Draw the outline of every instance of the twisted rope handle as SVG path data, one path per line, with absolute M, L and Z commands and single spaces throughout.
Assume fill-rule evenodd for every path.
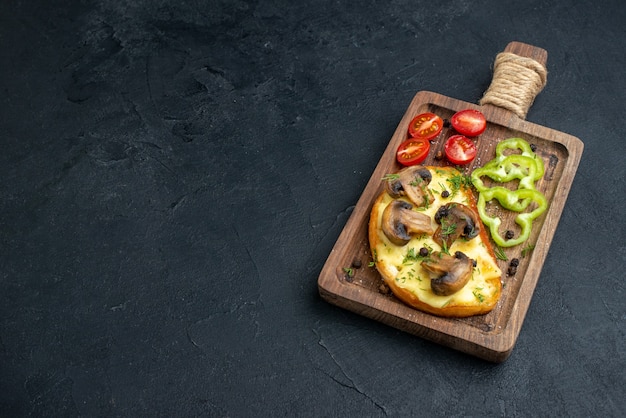
M 480 105 L 490 104 L 507 109 L 524 120 L 535 98 L 547 83 L 547 71 L 545 66 L 531 58 L 525 57 L 509 52 L 501 52 L 496 57 L 492 82 L 480 101 Z

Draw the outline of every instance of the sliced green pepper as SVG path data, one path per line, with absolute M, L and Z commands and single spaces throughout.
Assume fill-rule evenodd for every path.
M 505 150 L 510 149 L 516 149 L 521 151 L 521 155 L 531 157 L 535 162 L 537 170 L 536 173 L 535 180 L 539 180 L 543 176 L 545 169 L 543 160 L 540 158 L 533 152 L 531 147 L 528 142 L 521 138 L 508 138 L 498 143 L 496 147 L 496 160 L 500 161 L 508 157 L 504 155 Z
M 505 183 L 517 179 L 519 180 L 519 188 L 534 189 L 534 181 L 536 180 L 538 167 L 534 158 L 527 156 L 516 154 L 512 154 L 501 160 L 493 160 L 482 167 L 478 168 L 472 172 L 471 177 L 472 182 L 478 191 L 482 191 L 487 189 L 482 180 L 483 175 L 501 183 Z
M 496 157 L 483 166 L 474 170 L 471 175 L 471 181 L 479 193 L 477 206 L 480 217 L 489 228 L 494 242 L 502 247 L 512 247 L 525 241 L 530 235 L 532 228 L 532 221 L 542 214 L 547 208 L 547 201 L 544 195 L 535 188 L 535 182 L 543 176 L 545 169 L 542 159 L 533 152 L 528 142 L 520 138 L 510 138 L 500 142 L 496 147 Z M 505 239 L 500 235 L 499 230 L 501 219 L 487 215 L 485 208 L 487 201 L 497 200 L 503 208 L 516 212 L 524 212 L 534 201 L 537 207 L 528 213 L 519 213 L 514 220 L 521 228 L 520 235 L 515 239 Z M 517 190 L 513 190 L 500 186 L 489 187 L 484 184 L 482 177 L 487 177 L 499 183 L 506 183 L 516 179 L 519 181 Z M 522 153 L 513 153 L 505 156 L 505 151 L 510 149 L 518 150 Z
M 519 244 L 528 239 L 532 230 L 532 222 L 547 209 L 547 201 L 543 194 L 535 189 L 520 189 L 513 191 L 503 188 L 491 188 L 479 194 L 477 205 L 478 213 L 485 224 L 489 227 L 491 235 L 495 243 L 501 247 L 511 247 Z M 513 199 L 520 201 L 524 201 L 528 200 L 537 204 L 536 208 L 530 212 L 525 213 L 521 213 L 516 216 L 515 221 L 520 227 L 521 231 L 518 237 L 514 239 L 504 239 L 500 234 L 499 229 L 501 222 L 500 217 L 491 217 L 486 212 L 486 202 L 493 200 L 497 199 L 503 207 L 511 208 L 506 205 Z M 526 208 L 530 204 L 526 204 L 522 210 Z
M 517 212 L 522 212 L 532 203 L 532 199 L 523 194 L 517 193 L 520 190 L 537 190 L 533 189 L 523 189 L 511 190 L 501 186 L 498 186 L 486 189 L 479 194 L 479 197 L 484 196 L 487 202 L 496 198 L 503 208 Z

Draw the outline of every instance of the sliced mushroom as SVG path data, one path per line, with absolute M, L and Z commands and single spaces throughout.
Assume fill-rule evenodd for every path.
M 477 236 L 480 232 L 480 223 L 478 215 L 469 207 L 460 203 L 449 203 L 440 207 L 436 213 L 434 219 L 439 225 L 433 236 L 433 240 L 443 248 L 450 248 L 453 242 L 460 237 L 469 240 Z
M 431 220 L 429 216 L 424 214 L 413 211 L 413 205 L 403 200 L 394 200 L 384 209 L 382 217 L 382 230 L 389 240 L 394 244 L 402 246 L 408 243 L 412 235 L 424 233 L 432 234 Z
M 387 182 L 386 189 L 389 194 L 395 198 L 405 196 L 418 207 L 427 206 L 434 201 L 434 197 L 428 186 L 432 179 L 432 175 L 426 167 L 417 165 L 404 168 L 398 172 L 394 179 Z
M 431 280 L 431 289 L 436 295 L 445 296 L 454 294 L 463 288 L 471 278 L 474 261 L 462 252 L 457 251 L 454 256 L 448 254 L 437 252 L 433 252 L 430 258 L 421 263 L 422 267 L 435 276 Z

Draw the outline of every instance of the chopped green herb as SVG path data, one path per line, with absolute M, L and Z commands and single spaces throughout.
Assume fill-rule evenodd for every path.
M 524 258 L 532 251 L 534 250 L 535 246 L 530 244 L 522 250 L 521 255 Z
M 421 186 L 424 181 L 421 177 L 417 177 L 413 179 L 409 184 L 414 187 Z
M 442 240 L 442 250 L 439 255 L 440 258 L 442 258 L 444 253 L 448 255 L 450 255 L 446 240 Z
M 407 252 L 402 262 L 403 264 L 407 264 L 405 263 L 415 261 L 417 260 L 417 257 L 416 252 L 414 247 L 410 247 L 407 251 Z
M 410 247 L 404 257 L 402 263 L 404 265 L 410 265 L 414 263 L 415 262 L 419 262 L 423 261 L 428 260 L 430 255 L 431 249 L 429 249 L 428 254 L 424 255 L 420 255 L 420 252 L 415 249 L 414 247 Z
M 384 176 L 383 176 L 381 180 L 386 181 L 391 181 L 396 180 L 400 178 L 400 176 L 401 175 L 393 173 L 395 174 L 387 174 Z
M 457 226 L 456 223 L 448 223 L 448 222 L 447 218 L 441 218 L 441 233 L 444 240 L 450 235 L 454 234 L 455 231 Z
M 482 288 L 476 288 L 473 290 L 473 294 L 481 303 L 485 300 L 484 295 L 483 296 L 481 292 L 480 294 L 480 290 L 482 290 Z
M 472 185 L 471 180 L 471 176 L 459 174 L 454 176 L 447 179 L 451 186 L 452 196 L 456 195 L 461 188 L 462 187 L 469 187 Z
M 495 254 L 497 259 L 505 261 L 509 260 L 508 259 L 508 258 L 501 247 L 499 246 L 495 246 L 494 250 L 494 254 Z

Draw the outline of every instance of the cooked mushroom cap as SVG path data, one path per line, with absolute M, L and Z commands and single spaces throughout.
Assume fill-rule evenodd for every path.
M 422 267 L 434 275 L 435 277 L 431 279 L 431 289 L 436 295 L 445 296 L 453 294 L 460 290 L 467 284 L 471 277 L 473 268 L 473 260 L 463 253 L 458 250 L 453 257 L 448 254 L 437 252 L 433 252 L 430 258 L 421 263 Z
M 389 194 L 395 198 L 406 196 L 412 202 L 419 207 L 428 205 L 434 201 L 434 197 L 428 187 L 429 184 L 432 179 L 432 175 L 426 167 L 417 165 L 404 168 L 397 173 L 397 178 L 393 180 L 388 181 L 386 189 Z
M 432 234 L 432 230 L 430 217 L 424 214 L 413 211 L 413 205 L 403 200 L 394 200 L 384 209 L 382 217 L 382 230 L 389 240 L 394 244 L 402 246 L 408 243 L 412 235 L 424 233 Z
M 433 240 L 443 247 L 445 242 L 445 248 L 449 248 L 455 240 L 461 237 L 469 240 L 477 236 L 480 232 L 480 223 L 478 215 L 468 206 L 458 203 L 450 203 L 441 206 L 435 215 L 434 219 L 440 225 L 435 232 L 433 236 Z

